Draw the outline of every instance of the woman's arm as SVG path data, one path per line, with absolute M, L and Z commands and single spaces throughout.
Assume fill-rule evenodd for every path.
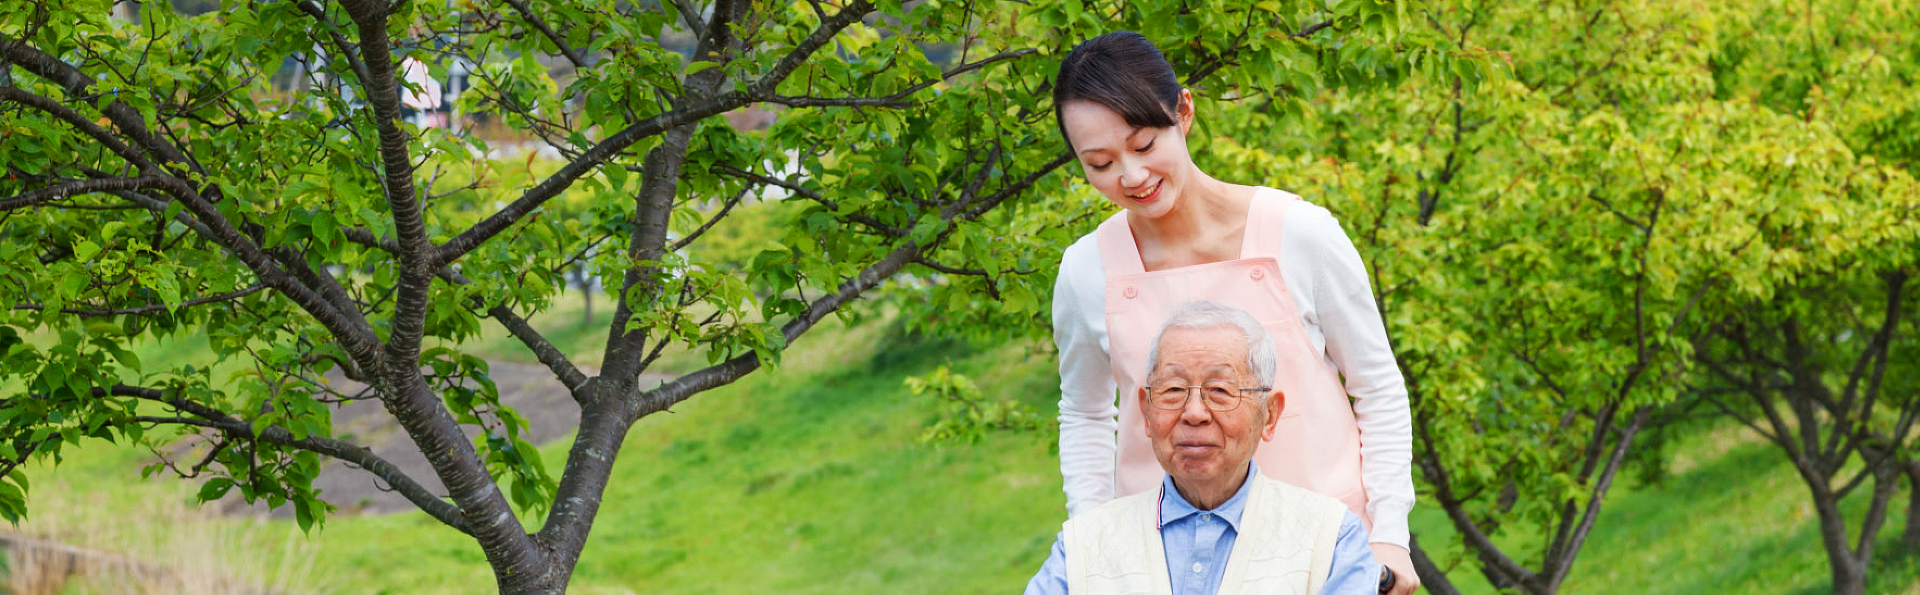
M 1058 349 L 1061 382 L 1059 452 L 1069 515 L 1089 510 L 1115 497 L 1115 466 L 1118 410 L 1114 398 L 1116 388 L 1105 341 L 1104 273 L 1091 235 L 1078 241 L 1066 251 L 1056 283 L 1053 304 L 1054 338 Z
M 1324 337 L 1326 354 L 1345 381 L 1345 388 L 1352 398 L 1361 441 L 1362 477 L 1368 496 L 1368 511 L 1373 523 L 1370 541 L 1408 547 L 1407 515 L 1415 503 L 1411 464 L 1412 424 L 1405 386 L 1374 299 L 1366 270 L 1355 247 L 1336 221 L 1324 208 L 1302 203 L 1289 211 L 1283 237 L 1283 255 L 1290 263 L 1299 260 L 1306 277 L 1307 294 L 1294 299 L 1311 301 L 1311 315 Z

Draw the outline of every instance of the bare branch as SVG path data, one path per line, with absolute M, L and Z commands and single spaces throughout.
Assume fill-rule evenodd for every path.
M 344 226 L 338 229 L 343 238 L 354 243 L 382 250 L 397 256 L 401 249 L 397 242 L 389 238 L 376 237 L 371 231 L 361 228 Z
M 712 168 L 714 172 L 733 176 L 764 185 L 775 186 L 809 199 L 827 205 L 831 208 L 836 207 L 837 203 L 816 192 L 797 183 L 740 169 L 724 163 L 716 163 Z
M 1465 509 L 1466 499 L 1455 494 L 1455 488 L 1445 466 L 1435 458 L 1436 449 L 1431 436 L 1425 429 L 1426 424 L 1416 422 L 1413 426 L 1417 437 L 1426 447 L 1420 451 L 1421 467 L 1429 482 L 1433 485 L 1436 497 L 1455 528 L 1466 542 L 1493 571 L 1517 581 L 1530 580 L 1534 575 L 1502 551 Z M 1410 396 L 1418 392 L 1410 388 Z

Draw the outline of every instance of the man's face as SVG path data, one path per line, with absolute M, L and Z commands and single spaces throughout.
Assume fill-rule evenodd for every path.
M 1209 409 L 1202 398 L 1190 398 L 1180 410 L 1156 409 L 1148 400 L 1144 387 L 1137 396 L 1157 460 L 1179 486 L 1203 487 L 1240 479 L 1259 442 L 1274 431 L 1282 399 L 1277 391 L 1251 392 L 1231 411 L 1217 412 Z M 1243 388 L 1257 386 L 1251 370 L 1247 369 L 1248 350 L 1241 330 L 1231 327 L 1167 329 L 1160 342 L 1160 359 L 1149 375 L 1151 379 L 1180 379 L 1192 387 L 1223 379 Z

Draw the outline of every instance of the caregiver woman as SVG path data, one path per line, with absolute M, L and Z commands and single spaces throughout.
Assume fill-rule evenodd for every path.
M 1254 460 L 1267 475 L 1341 499 L 1370 525 L 1372 552 L 1398 576 L 1393 593 L 1409 593 L 1419 585 L 1409 558 L 1407 516 L 1415 501 L 1411 473 L 1411 420 L 1405 390 L 1358 253 L 1329 211 L 1283 191 L 1216 180 L 1195 166 L 1186 141 L 1196 116 L 1194 103 L 1158 50 L 1140 34 L 1118 31 L 1083 42 L 1062 62 L 1053 94 L 1057 120 L 1089 183 L 1123 209 L 1065 251 L 1055 290 L 1052 320 L 1061 360 L 1060 454 L 1069 514 L 1081 513 L 1109 500 L 1159 486 L 1160 474 L 1134 394 L 1144 382 L 1152 331 L 1180 304 L 1195 299 L 1214 300 L 1245 310 L 1263 322 L 1279 348 L 1278 389 L 1284 392 L 1284 410 L 1272 440 L 1261 445 Z

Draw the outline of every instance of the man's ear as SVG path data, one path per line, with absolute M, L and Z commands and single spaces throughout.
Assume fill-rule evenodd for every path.
M 1137 398 L 1137 410 L 1141 412 L 1142 428 L 1146 431 L 1146 435 L 1151 436 L 1151 420 L 1149 416 L 1150 411 L 1148 400 L 1148 391 L 1146 386 L 1138 387 L 1136 392 Z
M 1283 391 L 1276 388 L 1271 393 L 1263 402 L 1268 414 L 1262 429 L 1262 441 L 1270 441 L 1277 426 L 1277 421 L 1284 410 L 1286 400 Z

